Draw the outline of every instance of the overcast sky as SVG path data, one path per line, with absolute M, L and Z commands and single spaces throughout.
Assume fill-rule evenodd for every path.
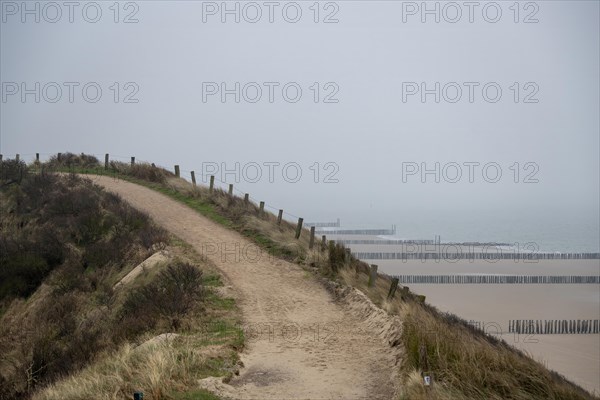
M 460 214 L 510 213 L 526 217 L 544 210 L 547 215 L 562 212 L 589 219 L 597 235 L 599 176 L 599 1 L 576 1 L 500 2 L 451 3 L 427 2 L 428 13 L 423 13 L 421 2 L 379 1 L 294 2 L 226 2 L 231 13 L 222 13 L 223 2 L 178 1 L 94 2 L 27 2 L 28 13 L 21 2 L 2 1 L 1 46 L 1 75 L 2 87 L 0 152 L 7 155 L 73 151 L 150 161 L 170 168 L 177 163 L 185 171 L 225 166 L 232 170 L 240 162 L 239 183 L 231 173 L 225 179 L 255 198 L 310 220 L 330 220 L 339 216 L 354 223 L 401 223 L 404 217 L 449 212 Z M 422 166 L 434 170 L 439 162 L 439 184 L 434 173 L 422 176 Z M 261 166 L 262 177 L 255 184 L 257 165 Z M 457 165 L 461 167 L 462 177 L 456 178 Z M 298 167 L 303 174 L 295 183 Z

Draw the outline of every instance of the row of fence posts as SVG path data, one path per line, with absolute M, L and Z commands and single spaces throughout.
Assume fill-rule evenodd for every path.
M 20 154 L 17 153 L 15 156 L 15 160 L 17 163 L 20 162 Z M 36 163 L 39 163 L 39 153 L 36 153 Z M 0 154 L 0 162 L 4 161 L 3 160 L 3 154 Z M 60 157 L 61 153 L 58 153 L 58 158 L 60 161 Z
M 35 164 L 39 164 L 40 162 L 40 153 L 35 153 Z M 15 156 L 15 160 L 18 164 L 21 161 L 20 154 L 17 153 Z M 60 162 L 62 159 L 62 153 L 57 153 L 57 160 Z M 3 160 L 3 154 L 0 154 L 0 162 L 4 161 Z
M 586 320 L 509 320 L 509 333 L 526 334 L 596 334 L 600 333 L 600 320 L 596 319 L 595 320 L 590 319 Z
M 297 224 L 295 232 L 295 238 L 299 240 L 302 230 L 303 218 L 299 218 Z M 310 228 L 310 236 L 309 247 L 311 250 L 314 246 L 315 226 Z M 211 195 L 214 191 L 215 175 L 210 175 L 209 192 Z M 106 152 L 104 160 L 104 169 L 108 170 L 110 166 L 110 154 Z M 277 225 L 281 225 L 283 217 L 283 209 L 280 208 L 277 219 Z M 176 177 L 180 177 L 180 165 L 174 165 L 174 173 Z M 265 202 L 261 201 L 259 204 L 259 211 L 260 215 L 263 215 L 264 211 Z M 191 177 L 192 183 L 195 187 L 197 185 L 196 180 L 195 171 L 191 171 Z M 233 184 L 229 184 L 228 193 L 229 197 L 233 197 Z M 130 163 L 132 167 L 135 166 L 135 156 L 131 156 Z M 247 192 L 244 197 L 244 201 L 247 205 L 249 202 L 249 195 Z M 60 162 L 62 158 L 62 153 L 57 153 L 57 161 Z M 18 163 L 20 160 L 20 154 L 16 154 L 15 159 Z M 39 153 L 36 153 L 36 158 L 35 162 L 39 164 Z M 0 162 L 3 161 L 3 155 L 0 153 Z M 326 240 L 324 235 L 323 237 L 324 244 Z
M 368 285 L 369 287 L 373 287 L 378 276 L 378 266 L 374 264 L 370 266 Z M 395 277 L 392 277 L 390 287 L 388 293 L 388 299 L 394 297 L 399 284 L 399 278 Z M 309 245 L 309 249 L 314 249 L 316 228 L 313 223 L 310 227 Z M 301 235 L 304 219 L 299 216 L 295 231 L 295 239 L 299 239 Z M 212 174 L 210 177 L 209 191 L 212 195 L 214 188 L 214 182 L 215 178 Z M 352 257 L 349 247 L 345 253 L 346 264 L 349 265 Z M 327 242 L 326 235 L 322 235 L 321 248 L 324 251 L 327 247 Z M 281 224 L 283 216 L 283 209 L 279 209 L 277 219 L 277 225 Z M 263 216 L 265 203 L 264 201 L 260 201 L 259 206 L 259 214 Z M 233 198 L 233 184 L 229 184 L 228 189 L 228 195 Z M 180 177 L 180 172 L 179 165 L 175 165 L 174 168 L 176 177 Z M 192 181 L 193 185 L 196 186 L 195 172 L 191 170 Z M 245 192 L 244 201 L 247 205 L 249 202 L 249 194 Z M 402 289 L 404 293 L 408 293 L 408 286 Z M 424 296 L 418 296 L 421 301 L 424 301 Z M 334 244 L 335 244 L 335 241 L 330 241 Z
M 295 231 L 295 239 L 299 239 L 301 235 L 303 223 L 303 218 L 299 217 L 298 220 Z M 315 234 L 315 228 L 314 226 L 310 228 L 309 249 L 314 248 Z M 209 189 L 209 193 L 213 194 L 214 190 L 215 176 L 211 174 L 210 178 Z M 228 184 L 228 196 L 233 199 L 234 196 L 234 188 L 233 184 Z M 283 218 L 283 209 L 279 209 L 277 219 L 277 225 L 280 226 Z M 265 201 L 259 201 L 259 216 L 264 214 Z M 174 168 L 175 176 L 180 178 L 180 169 L 179 165 L 175 165 Z M 249 193 L 244 193 L 244 203 L 249 205 Z M 192 183 L 196 187 L 195 171 L 191 171 Z M 108 154 L 106 154 L 106 158 L 108 161 Z M 325 236 L 323 236 L 323 240 L 325 243 Z M 133 164 L 133 157 L 132 159 L 132 166 Z
M 105 169 L 108 169 L 109 160 L 109 156 L 107 153 L 105 156 Z M 40 163 L 40 153 L 35 153 L 35 162 L 36 164 Z M 57 161 L 60 162 L 62 161 L 62 153 L 57 153 Z M 15 160 L 16 162 L 20 162 L 20 154 L 17 153 L 15 156 Z M 131 157 L 131 165 L 135 165 L 135 157 Z M 3 154 L 0 154 L 0 162 L 4 161 L 3 160 Z
M 374 286 L 378 275 L 378 266 L 374 264 L 370 266 L 368 285 L 370 287 Z M 392 277 L 390 286 L 387 298 L 393 298 L 397 290 L 400 281 L 398 277 Z M 309 249 L 314 249 L 316 228 L 313 224 L 310 228 Z M 295 231 L 295 238 L 299 239 L 301 235 L 303 223 L 303 218 L 299 217 Z M 211 174 L 209 185 L 209 192 L 211 195 L 214 191 L 215 176 Z M 108 170 L 110 166 L 110 155 L 106 152 L 104 160 L 104 169 Z M 350 265 L 352 256 L 349 249 L 346 249 L 345 257 L 347 265 Z M 283 209 L 279 209 L 277 220 L 277 225 L 281 225 L 283 217 Z M 324 251 L 327 247 L 327 240 L 326 235 L 322 235 L 321 248 Z M 176 177 L 180 177 L 180 165 L 174 165 L 174 173 Z M 259 202 L 259 212 L 262 216 L 264 212 L 265 201 Z M 195 171 L 191 171 L 191 178 L 193 186 L 197 185 L 196 180 Z M 229 184 L 228 191 L 228 196 L 233 197 L 233 184 Z M 130 161 L 131 167 L 135 166 L 136 160 L 135 156 L 131 156 Z M 249 194 L 245 192 L 244 201 L 247 205 L 249 202 Z M 62 158 L 62 153 L 57 153 L 57 160 L 60 162 Z M 403 287 L 403 294 L 408 293 L 408 287 Z M 39 153 L 36 153 L 36 163 L 39 163 Z M 20 155 L 17 153 L 15 158 L 17 162 L 20 160 Z M 3 159 L 3 155 L 0 153 L 0 163 Z M 336 241 L 331 241 L 334 245 Z

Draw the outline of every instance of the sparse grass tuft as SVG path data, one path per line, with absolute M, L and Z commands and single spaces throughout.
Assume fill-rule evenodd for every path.
M 153 400 L 197 398 L 188 396 L 199 394 L 201 399 L 218 399 L 205 391 L 197 390 L 197 380 L 210 376 L 226 376 L 236 366 L 237 356 L 233 350 L 228 350 L 220 346 L 208 346 L 197 348 L 189 337 L 179 337 L 156 343 L 136 347 L 126 344 L 116 351 L 106 353 L 93 365 L 66 379 L 56 383 L 35 394 L 32 398 L 36 400 L 72 400 L 88 398 L 99 400 L 120 398 L 131 399 L 135 391 L 141 391 L 146 399 Z

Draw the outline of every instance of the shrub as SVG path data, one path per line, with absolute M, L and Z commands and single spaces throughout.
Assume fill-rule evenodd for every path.
M 162 183 L 166 182 L 167 174 L 163 169 L 158 168 L 153 165 L 145 164 L 136 164 L 130 168 L 127 174 L 136 178 L 152 182 L 158 183 Z
M 0 324 L 10 333 L 0 339 L 0 359 L 11 361 L 0 365 L 0 399 L 26 398 L 41 385 L 47 384 L 84 366 L 97 354 L 112 344 L 123 339 L 118 319 L 121 296 L 114 296 L 112 287 L 116 272 L 121 265 L 139 262 L 140 254 L 157 243 L 168 241 L 166 232 L 152 224 L 147 215 L 134 209 L 114 195 L 104 192 L 90 181 L 74 175 L 27 174 L 25 169 L 21 180 L 21 165 L 13 161 L 2 162 L 1 176 L 11 185 L 0 185 L 0 212 L 2 216 L 0 227 L 0 305 L 3 315 Z M 173 270 L 167 270 L 152 295 L 162 299 L 157 308 L 160 313 L 150 310 L 149 319 L 137 321 L 146 311 L 141 307 L 137 307 L 138 315 L 130 315 L 130 324 L 141 329 L 133 331 L 135 336 L 145 332 L 169 314 L 169 324 L 176 326 L 180 315 L 190 307 L 190 300 L 200 289 L 201 278 L 180 266 Z M 95 162 L 93 158 L 67 155 L 59 162 L 88 166 Z M 12 304 L 28 304 L 28 312 L 13 311 Z M 170 293 L 176 296 L 176 306 L 165 300 Z M 31 297 L 26 302 L 12 301 L 16 297 Z M 186 282 L 198 282 L 196 290 L 190 289 Z M 44 282 L 49 285 L 31 296 Z
M 340 268 L 344 265 L 346 258 L 345 247 L 339 243 L 335 243 L 334 241 L 329 241 L 329 265 L 331 270 L 334 274 L 338 272 Z
M 16 183 L 20 184 L 25 177 L 26 179 L 28 172 L 26 164 L 22 161 L 16 162 L 18 161 L 10 159 L 12 160 L 3 160 L 0 164 L 0 188 L 11 184 Z
M 60 162 L 57 155 L 51 157 L 49 161 L 45 165 L 55 169 L 67 167 L 76 167 L 89 168 L 101 166 L 100 165 L 98 160 L 95 156 L 82 153 L 78 155 L 68 152 L 63 154 L 62 152 Z
M 168 321 L 170 328 L 178 330 L 181 318 L 193 308 L 202 298 L 203 293 L 202 280 L 202 271 L 187 263 L 180 262 L 169 266 L 159 274 L 155 281 L 131 292 L 126 299 L 121 312 L 121 318 L 125 335 L 131 337 L 142 331 L 153 328 L 160 319 Z
M 176 176 L 162 168 L 157 167 L 153 164 L 139 163 L 132 165 L 120 162 L 111 162 L 110 167 L 113 172 L 133 177 L 134 178 L 150 182 L 163 184 L 166 183 L 167 178 Z
M 0 299 L 16 296 L 28 296 L 36 290 L 50 270 L 48 263 L 40 254 L 20 249 L 22 251 L 14 252 L 5 252 L 0 259 Z

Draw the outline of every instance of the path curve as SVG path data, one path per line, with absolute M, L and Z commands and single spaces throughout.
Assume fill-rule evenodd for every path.
M 384 340 L 346 307 L 333 299 L 325 288 L 297 265 L 264 255 L 256 256 L 256 246 L 238 233 L 221 226 L 182 204 L 158 192 L 136 184 L 106 176 L 86 176 L 95 183 L 119 195 L 134 207 L 149 214 L 155 222 L 194 247 L 197 252 L 206 256 L 221 270 L 233 287 L 246 327 L 247 345 L 241 356 L 244 366 L 239 375 L 226 384 L 208 379 L 206 384 L 223 396 L 239 399 L 393 399 L 396 387 L 395 359 Z

